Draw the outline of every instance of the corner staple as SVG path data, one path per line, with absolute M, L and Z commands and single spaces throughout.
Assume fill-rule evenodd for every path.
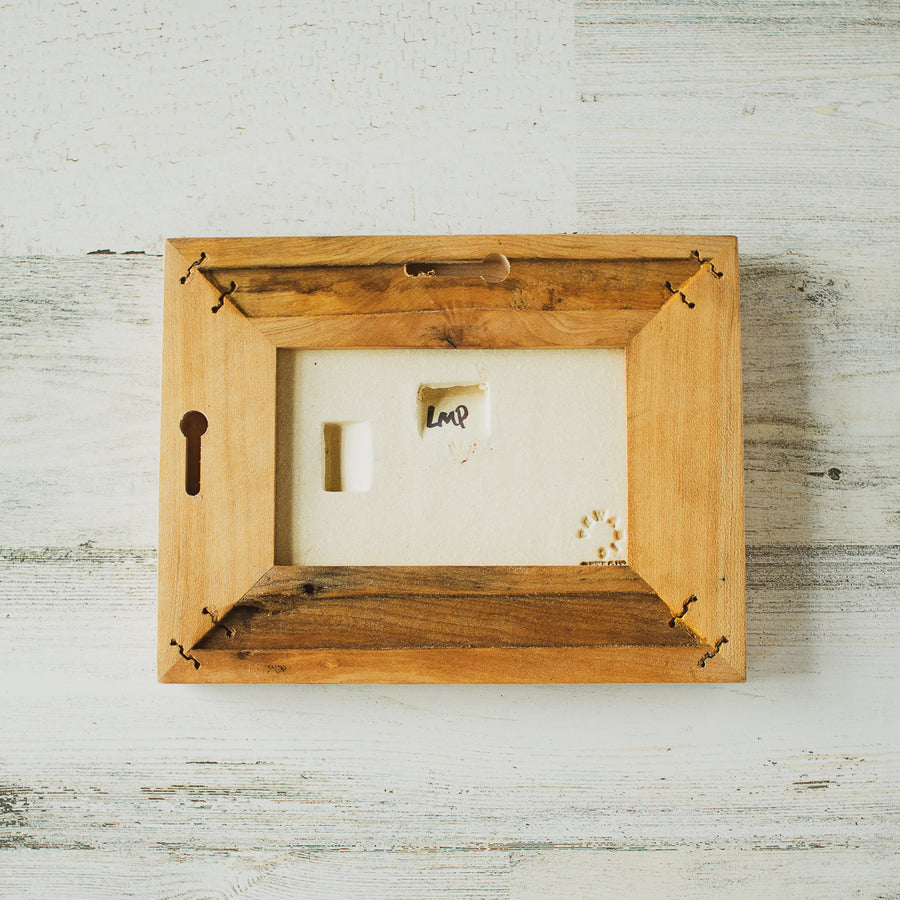
M 686 296 L 683 291 L 674 288 L 670 281 L 666 281 L 665 286 L 673 295 L 678 294 L 680 297 L 682 302 L 691 309 L 695 308 L 695 303 L 687 300 Z
M 180 277 L 180 283 L 184 285 L 194 269 L 203 263 L 206 258 L 205 252 L 201 251 L 198 259 L 190 264 L 184 276 Z
M 189 654 L 185 652 L 183 645 L 178 643 L 173 637 L 170 641 L 170 646 L 174 646 L 177 647 L 178 651 L 182 658 L 193 663 L 195 669 L 199 669 L 201 665 L 199 661 Z
M 705 259 L 701 258 L 699 250 L 692 250 L 690 256 L 698 261 L 701 266 L 708 264 L 710 270 L 713 275 L 718 278 L 724 277 L 724 273 L 716 269 L 710 258 Z
M 728 643 L 728 639 L 724 636 L 721 636 L 716 642 L 713 650 L 705 653 L 698 662 L 698 667 L 705 668 L 707 660 L 712 658 L 718 654 L 722 645 Z
M 234 630 L 228 626 L 223 624 L 219 617 L 207 607 L 202 608 L 202 614 L 208 615 L 211 619 L 214 625 L 215 626 L 222 627 L 225 631 L 227 636 L 230 638 L 234 636 Z
M 236 289 L 236 282 L 231 281 L 229 289 L 221 294 L 215 306 L 211 307 L 211 312 L 216 313 L 223 307 L 225 298 L 233 294 Z
M 669 622 L 669 627 L 674 628 L 677 622 L 681 621 L 687 613 L 690 604 L 697 602 L 698 599 L 696 595 L 692 595 L 684 602 L 682 610 L 679 614 L 674 616 Z

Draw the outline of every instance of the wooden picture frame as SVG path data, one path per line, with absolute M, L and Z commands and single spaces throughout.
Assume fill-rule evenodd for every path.
M 619 681 L 742 681 L 745 677 L 743 470 L 738 259 L 736 238 L 720 236 L 477 236 L 170 240 L 166 245 L 160 484 L 158 674 L 163 682 L 577 683 Z M 627 566 L 274 567 L 276 352 L 277 348 L 461 348 L 614 347 L 626 350 L 628 509 Z M 187 412 L 201 412 L 208 430 L 188 436 Z M 202 443 L 201 470 L 190 474 L 191 441 Z M 508 277 L 494 276 L 498 260 L 508 264 Z M 189 491 L 199 473 L 199 491 Z

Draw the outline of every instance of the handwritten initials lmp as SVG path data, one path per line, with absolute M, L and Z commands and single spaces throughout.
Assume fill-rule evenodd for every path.
M 439 413 L 437 421 L 434 421 L 435 406 L 429 405 L 427 412 L 426 427 L 429 428 L 441 427 L 445 424 L 451 424 L 464 429 L 465 427 L 464 421 L 468 416 L 468 408 L 464 405 L 460 404 L 455 409 L 448 413 L 443 412 Z

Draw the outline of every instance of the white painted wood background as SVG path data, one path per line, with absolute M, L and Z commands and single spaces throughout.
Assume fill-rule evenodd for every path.
M 895 3 L 697 3 L 418 2 L 108 4 L 76 2 L 0 3 L 2 115 L 0 130 L 0 557 L 0 896 L 9 897 L 287 898 L 322 897 L 900 897 L 900 728 L 897 717 L 900 668 L 900 352 L 898 210 L 900 191 L 900 7 Z M 162 238 L 188 234 L 569 231 L 737 233 L 741 245 L 748 559 L 748 683 L 736 686 L 456 687 L 160 687 L 154 675 L 156 493 Z

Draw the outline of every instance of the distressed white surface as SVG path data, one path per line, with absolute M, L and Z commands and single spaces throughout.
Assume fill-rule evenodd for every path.
M 63 4 L 0 6 L 7 101 L 1 152 L 0 234 L 7 252 L 149 248 L 166 232 L 568 230 L 576 219 L 569 160 L 577 149 L 578 229 L 736 233 L 741 241 L 748 561 L 748 683 L 734 686 L 530 687 L 162 687 L 154 681 L 156 478 L 161 280 L 159 259 L 115 256 L 0 260 L 0 643 L 3 683 L 0 741 L 0 897 L 455 897 L 732 896 L 897 898 L 900 791 L 896 689 L 900 672 L 900 539 L 897 194 L 898 139 L 897 8 L 880 3 L 584 3 L 577 7 L 576 91 L 548 84 L 568 63 L 569 8 L 564 4 L 502 5 L 402 4 L 305 6 L 328 16 L 335 37 L 324 45 L 286 9 L 185 7 L 161 31 L 159 6 L 136 12 Z M 291 120 L 310 129 L 295 173 L 264 140 Z M 475 155 L 463 155 L 459 109 L 486 118 L 496 99 L 494 129 Z M 427 128 L 413 131 L 412 116 L 380 129 L 397 92 L 432 110 Z M 500 157 L 524 173 L 503 182 L 506 199 L 460 189 L 498 170 Z M 431 15 L 450 24 L 421 46 L 400 45 L 406 15 L 415 34 Z M 474 46 L 500 61 L 493 67 L 463 66 Z M 409 80 L 421 60 L 439 67 L 432 78 Z M 548 118 L 520 118 L 534 96 Z M 512 120 L 498 102 L 506 91 L 518 97 Z M 553 118 L 580 96 L 574 120 Z M 553 138 L 529 123 L 555 119 Z M 458 141 L 431 162 L 449 131 Z M 297 83 L 272 95 L 296 66 Z
M 748 541 L 799 543 L 900 542 L 900 481 L 895 477 L 900 427 L 897 297 L 900 289 L 900 8 L 895 3 L 767 2 L 695 3 L 587 2 L 577 5 L 578 181 L 579 229 L 598 233 L 622 231 L 738 235 L 740 259 Z M 778 497 L 780 502 L 759 504 L 758 496 Z M 838 482 L 826 475 L 838 469 Z
M 4 55 L 0 78 L 5 122 L 0 143 L 0 254 L 70 253 L 99 249 L 157 251 L 168 236 L 305 234 L 446 233 L 465 227 L 488 233 L 541 232 L 574 229 L 574 145 L 571 139 L 571 3 L 551 0 L 500 0 L 436 3 L 327 0 L 240 2 L 152 0 L 115 6 L 95 0 L 0 4 L 0 32 Z
M 605 1 L 577 6 L 578 182 L 579 228 L 586 230 L 739 235 L 741 255 L 755 257 L 783 253 L 799 262 L 805 258 L 823 266 L 846 265 L 846 272 L 864 273 L 898 244 L 900 164 L 897 151 L 900 108 L 897 59 L 900 6 L 882 1 L 846 3 L 841 0 L 654 3 Z M 897 260 L 891 259 L 888 271 L 897 274 Z
M 275 552 L 276 565 L 572 565 L 626 559 L 627 505 L 625 386 L 625 351 L 612 349 L 552 350 L 371 350 L 279 351 Z M 372 484 L 365 493 L 324 491 L 323 425 L 340 421 L 368 423 L 372 434 Z M 417 397 L 422 384 L 466 385 L 486 384 L 490 398 L 490 430 L 445 425 L 426 429 Z
M 897 891 L 883 891 L 885 872 L 895 884 L 900 883 L 900 857 L 887 846 L 877 850 L 850 850 L 842 854 L 818 848 L 803 850 L 768 849 L 752 853 L 688 850 L 681 852 L 654 851 L 629 855 L 608 851 L 523 854 L 512 868 L 512 895 L 523 900 L 594 900 L 598 897 L 618 897 L 626 894 L 632 900 L 656 900 L 661 897 L 693 897 L 718 895 L 737 900 L 758 900 L 768 885 L 777 885 L 778 896 L 795 900 L 818 900 L 830 897 L 896 898 Z M 855 874 L 852 886 L 848 880 L 850 870 Z

